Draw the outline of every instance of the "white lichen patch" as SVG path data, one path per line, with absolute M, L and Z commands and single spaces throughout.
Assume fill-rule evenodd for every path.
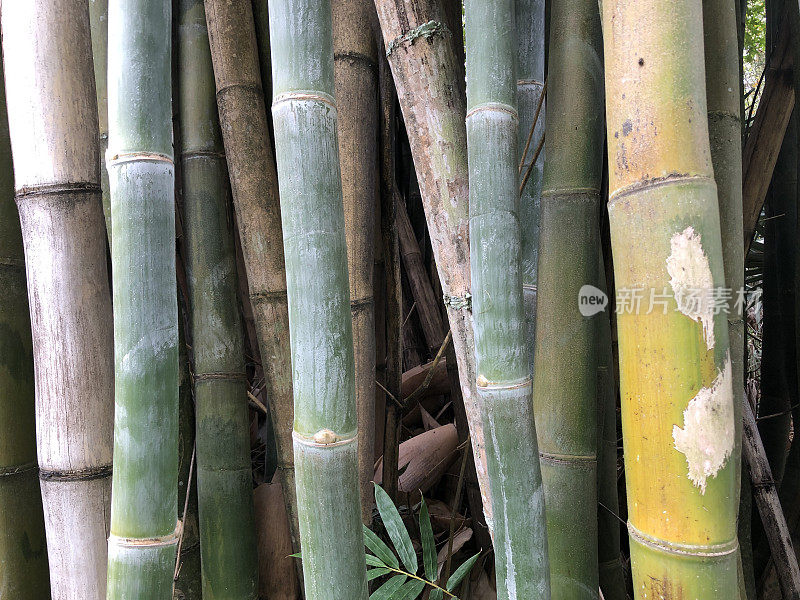
M 722 369 L 709 387 L 701 388 L 693 399 L 689 403 L 683 414 L 684 425 L 682 429 L 676 425 L 673 428 L 674 448 L 685 455 L 688 466 L 688 476 L 695 486 L 700 488 L 701 494 L 705 493 L 707 478 L 715 476 L 725 465 L 734 448 L 735 427 L 731 364 L 729 354 Z
M 714 330 L 714 311 L 713 280 L 707 256 L 703 250 L 700 235 L 690 226 L 683 231 L 672 236 L 671 241 L 671 255 L 666 259 L 667 270 L 671 278 L 670 282 L 679 311 L 688 317 L 702 325 L 704 338 L 708 350 L 712 349 L 715 343 Z

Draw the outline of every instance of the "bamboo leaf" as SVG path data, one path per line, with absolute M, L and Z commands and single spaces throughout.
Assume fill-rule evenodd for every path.
M 367 581 L 371 581 L 377 578 L 387 574 L 391 572 L 391 570 L 387 568 L 375 568 L 367 570 Z
M 429 597 L 429 600 L 443 600 L 443 593 L 441 589 L 433 589 Z
M 389 496 L 377 483 L 375 486 L 375 496 L 376 504 L 387 532 L 403 564 L 411 574 L 416 574 L 418 567 L 417 557 L 407 529 L 404 524 L 396 507 Z
M 415 600 L 425 588 L 427 582 L 417 579 L 413 579 L 408 581 L 390 597 L 390 600 Z
M 385 563 L 378 558 L 374 556 L 369 554 L 365 554 L 366 563 L 368 566 L 379 567 L 388 567 Z
M 480 555 L 480 552 L 478 552 L 459 567 L 449 578 L 445 587 L 447 591 L 452 592 L 455 588 L 464 578 L 468 574 Z
M 426 577 L 430 580 L 434 580 L 437 575 L 437 555 L 434 536 L 431 523 L 430 516 L 425 500 L 422 498 L 419 517 L 419 521 L 423 551 L 423 560 Z
M 368 549 L 384 562 L 384 566 L 389 566 L 395 568 L 399 568 L 399 563 L 397 558 L 385 543 L 373 532 L 367 527 L 363 525 L 364 542 Z
M 390 600 L 392 596 L 403 584 L 407 580 L 407 575 L 403 574 L 399 574 L 392 577 L 370 596 L 370 600 Z

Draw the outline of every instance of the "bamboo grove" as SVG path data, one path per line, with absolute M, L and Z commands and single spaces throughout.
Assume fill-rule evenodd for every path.
M 800 136 L 795 108 L 800 100 L 800 7 L 784 0 L 144 0 L 7 0 L 0 4 L 2 55 L 0 121 L 0 600 L 800 600 L 800 375 Z

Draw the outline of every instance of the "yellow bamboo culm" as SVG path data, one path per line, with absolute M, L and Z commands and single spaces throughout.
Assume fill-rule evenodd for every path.
M 633 578 L 636 598 L 672 599 L 681 598 L 737 598 L 736 523 L 739 452 L 726 314 L 718 307 L 726 305 L 719 216 L 709 144 L 706 101 L 701 0 L 606 0 L 602 6 L 605 50 L 609 171 L 609 208 L 617 297 L 622 413 Z

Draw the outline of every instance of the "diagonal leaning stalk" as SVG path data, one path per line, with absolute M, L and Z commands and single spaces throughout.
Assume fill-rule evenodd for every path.
M 465 33 L 467 53 L 467 110 L 466 123 L 469 171 L 470 227 L 470 250 L 477 378 L 476 389 L 482 414 L 494 525 L 494 541 L 498 596 L 502 600 L 550 597 L 544 499 L 531 398 L 532 386 L 526 337 L 520 254 L 519 192 L 515 60 L 514 0 L 467 0 L 465 7 Z
M 599 316 L 584 316 L 579 309 L 579 295 L 584 284 L 598 286 L 599 212 L 603 149 L 603 71 L 600 23 L 596 0 L 567 0 L 553 4 L 550 19 L 548 97 L 550 108 L 546 128 L 548 150 L 543 175 L 539 240 L 538 291 L 534 362 L 534 403 L 546 501 L 553 597 L 596 599 L 598 586 L 597 501 L 597 365 Z M 562 372 L 565 365 L 569 365 L 569 374 Z
M 97 113 L 87 3 L 68 0 L 2 2 L 3 43 L 10 132 L 14 161 L 16 197 L 24 243 L 36 381 L 36 418 L 39 473 L 47 537 L 52 599 L 100 600 L 105 594 L 107 516 L 111 476 L 113 406 L 111 307 L 101 205 Z
M 178 443 L 178 346 L 175 244 L 174 177 L 171 98 L 171 0 L 112 0 L 109 5 L 109 150 L 107 156 L 111 196 L 113 291 L 115 350 L 115 438 L 108 576 L 108 600 L 159 600 L 171 597 L 179 527 L 177 520 Z
M 273 114 L 285 253 L 294 390 L 294 454 L 298 508 L 306 597 L 314 600 L 367 599 L 358 478 L 358 452 L 352 332 L 342 196 L 337 135 L 337 116 L 334 96 L 331 8 L 328 0 L 273 0 L 269 5 L 273 84 Z
M 19 219 L 14 202 L 14 181 L 5 97 L 5 87 L 0 74 L 0 290 L 3 300 L 0 304 L 0 563 L 3 567 L 3 575 L 0 579 L 0 598 L 13 598 L 19 600 L 37 600 L 51 596 L 42 503 L 38 477 L 35 430 L 33 351 L 26 285 L 24 251 Z
M 611 236 L 618 296 L 628 290 L 618 318 L 622 417 L 633 581 L 636 598 L 682 595 L 688 598 L 735 598 L 737 594 L 737 561 L 736 516 L 738 505 L 739 464 L 728 326 L 724 310 L 715 315 L 712 290 L 725 287 L 718 201 L 709 149 L 701 0 L 603 0 L 603 17 L 605 42 Z M 651 292 L 659 295 L 652 311 L 647 310 Z M 633 293 L 637 288 L 642 301 L 638 311 Z
M 196 419 L 196 459 L 203 595 L 205 599 L 250 600 L 257 596 L 257 564 L 249 438 L 249 422 L 243 331 L 237 299 L 237 282 L 233 224 L 223 143 L 217 113 L 214 79 L 203 0 L 180 0 L 178 9 L 179 53 L 178 80 L 186 260 L 192 333 Z

